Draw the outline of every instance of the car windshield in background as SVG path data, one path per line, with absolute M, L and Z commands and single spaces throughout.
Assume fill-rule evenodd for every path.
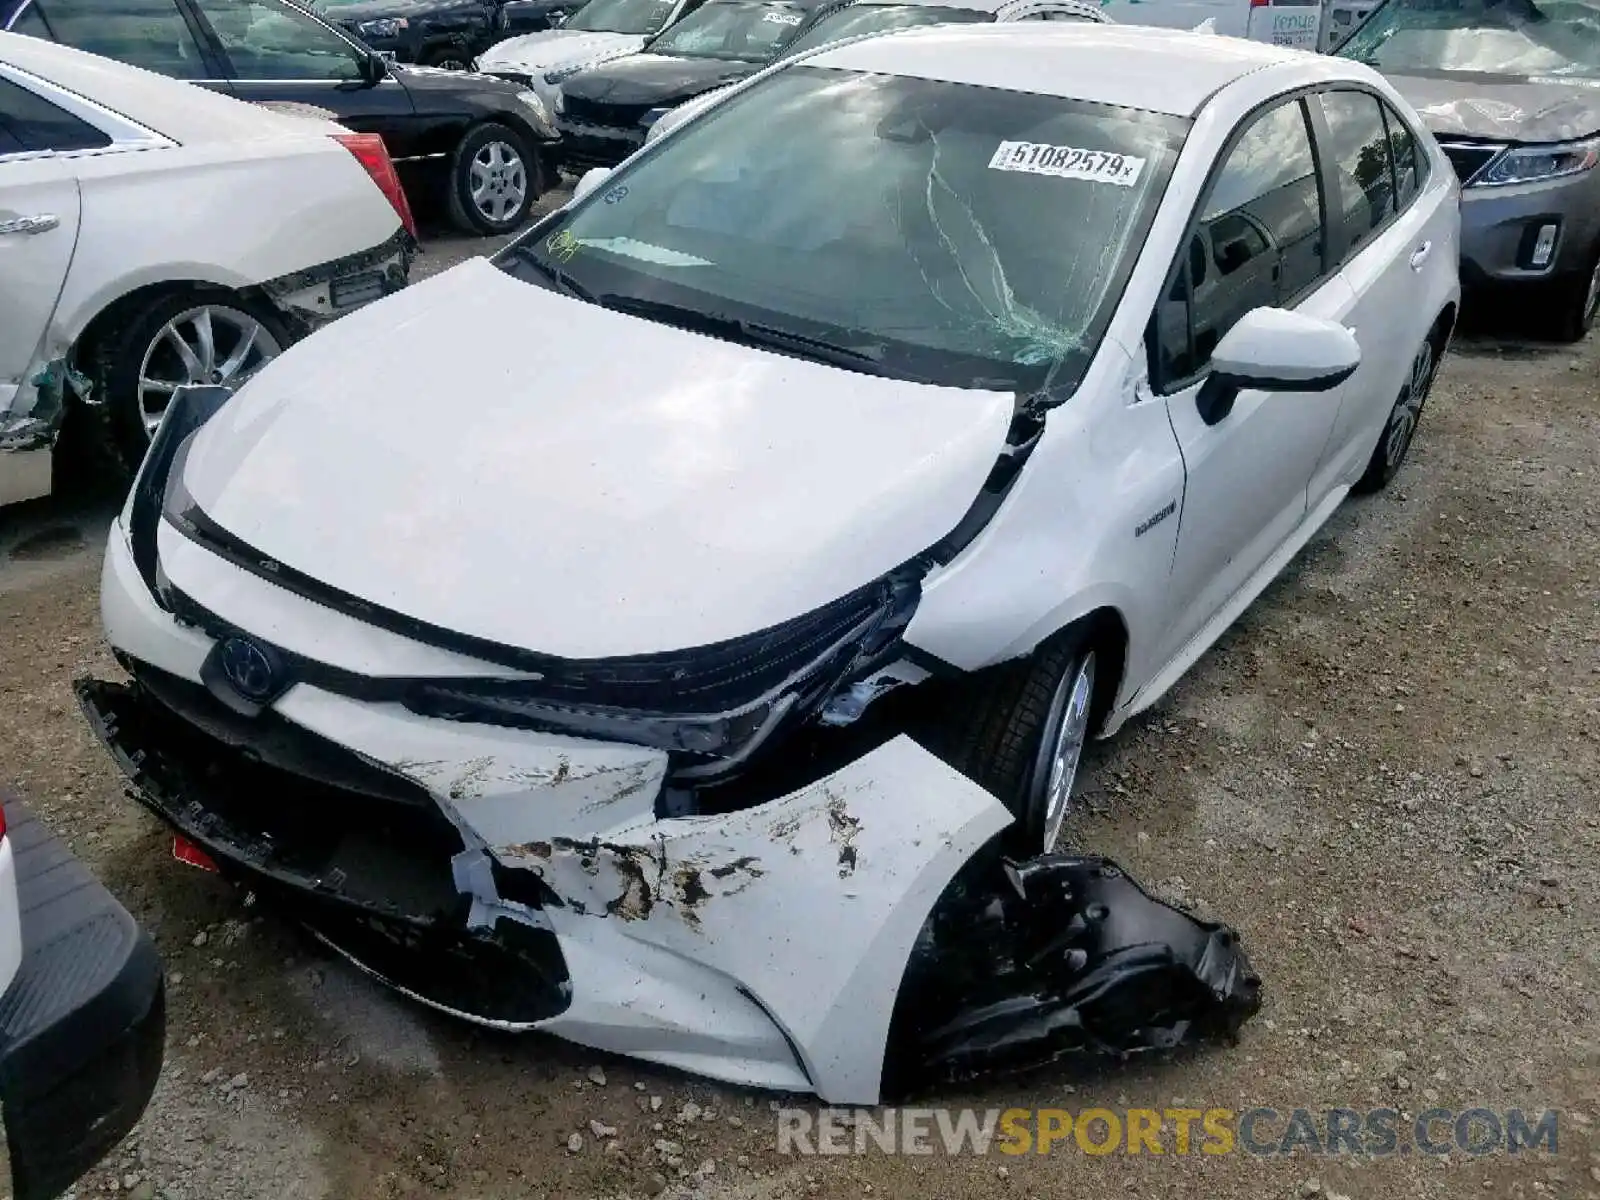
M 648 36 L 656 33 L 664 27 L 673 10 L 673 0 L 589 0 L 581 9 L 565 22 L 563 29 Z
M 1394 73 L 1425 71 L 1498 74 L 1600 80 L 1600 4 L 1581 0 L 1552 0 L 1543 4 L 1525 0 L 1390 0 L 1367 20 L 1340 49 L 1339 54 Z
M 856 3 L 822 20 L 785 50 L 785 55 L 795 55 L 838 40 L 897 29 L 940 23 L 972 23 L 995 20 L 992 12 L 938 5 L 910 4 L 868 4 Z
M 688 57 L 760 62 L 771 60 L 793 38 L 805 15 L 802 10 L 787 4 L 748 3 L 740 0 L 716 0 L 674 24 L 647 47 L 650 53 Z
M 1074 385 L 1094 353 L 1163 192 L 1189 123 L 1177 118 L 1036 94 L 800 65 L 783 71 L 687 124 L 659 147 L 619 169 L 595 193 L 496 260 L 513 275 L 613 308 L 862 370 L 960 387 L 1033 390 Z

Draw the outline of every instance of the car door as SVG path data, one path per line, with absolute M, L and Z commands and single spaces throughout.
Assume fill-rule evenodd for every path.
M 1165 404 L 1185 462 L 1186 480 L 1166 607 L 1161 661 L 1171 660 L 1259 571 L 1306 519 L 1308 484 L 1335 422 L 1341 388 L 1318 394 L 1242 390 L 1229 412 L 1213 425 L 1203 420 L 1198 395 L 1209 373 L 1210 352 L 1241 316 L 1257 307 L 1281 307 L 1342 321 L 1352 305 L 1349 287 L 1324 260 L 1326 241 L 1314 151 L 1303 97 L 1281 98 L 1246 118 L 1219 159 L 1149 329 L 1152 392 Z
M 392 158 L 405 158 L 413 152 L 418 132 L 412 100 L 405 86 L 391 73 L 374 74 L 374 62 L 368 50 L 301 7 L 278 0 L 179 0 L 193 16 L 221 60 L 229 88 L 241 99 L 256 101 L 287 101 L 313 105 L 330 111 L 349 129 L 382 134 Z
M 54 414 L 38 410 L 29 372 L 54 311 L 73 256 L 80 219 L 79 190 L 71 152 L 109 144 L 110 138 L 36 92 L 22 74 L 0 66 L 0 504 L 39 491 L 20 482 L 24 457 L 8 452 L 31 447 L 54 428 Z
M 1367 460 L 1437 313 L 1430 305 L 1432 272 L 1451 253 L 1452 244 L 1437 207 L 1418 203 L 1428 158 L 1419 152 L 1418 135 L 1380 98 L 1369 91 L 1340 88 L 1323 91 L 1312 98 L 1312 112 L 1330 207 L 1330 238 L 1340 273 L 1354 295 L 1350 325 L 1362 349 L 1362 363 L 1343 391 L 1343 403 L 1325 454 L 1310 485 L 1312 502 L 1358 473 Z

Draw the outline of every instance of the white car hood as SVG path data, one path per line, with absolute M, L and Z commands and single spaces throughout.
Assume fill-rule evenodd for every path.
M 642 35 L 572 30 L 548 30 L 516 37 L 496 44 L 478 57 L 477 64 L 480 71 L 511 70 L 529 74 L 558 69 L 575 64 L 597 62 L 635 52 L 648 40 Z
M 254 549 L 331 586 L 410 617 L 496 642 L 569 657 L 598 657 L 695 647 L 753 632 L 829 603 L 927 548 L 952 529 L 973 502 L 1005 441 L 1013 395 L 924 385 L 860 374 L 690 333 L 593 306 L 520 281 L 477 258 L 351 315 L 290 349 L 241 390 L 199 434 L 184 466 L 183 484 L 208 517 Z

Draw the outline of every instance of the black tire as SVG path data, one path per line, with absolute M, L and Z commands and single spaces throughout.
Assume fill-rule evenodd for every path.
M 1554 334 L 1559 341 L 1569 343 L 1581 341 L 1595 326 L 1600 315 L 1600 247 L 1597 247 L 1587 270 L 1579 272 L 1574 278 L 1564 281 L 1553 288 L 1554 316 Z
M 278 315 L 263 305 L 223 290 L 185 288 L 130 303 L 108 320 L 85 351 L 84 362 L 92 380 L 94 404 L 85 408 L 87 435 L 96 445 L 89 449 L 107 462 L 107 469 L 124 481 L 137 470 L 151 439 L 141 405 L 139 381 L 147 356 L 166 325 L 186 312 L 201 307 L 242 314 L 260 324 L 276 354 L 294 340 Z M 234 347 L 218 346 L 219 353 L 225 354 Z
M 419 58 L 418 65 L 447 70 L 467 71 L 472 57 L 462 48 L 454 46 L 438 46 L 423 52 Z
M 538 194 L 540 183 L 539 164 L 522 135 L 506 125 L 490 122 L 476 126 L 467 132 L 452 155 L 447 183 L 448 208 L 452 223 L 465 232 L 494 236 L 513 232 L 523 224 Z M 513 156 L 520 167 L 520 178 L 511 169 L 490 177 L 491 190 L 485 205 L 475 201 L 473 195 L 473 174 L 475 162 L 481 155 L 493 156 L 497 153 Z M 515 190 L 519 178 L 521 190 L 519 200 Z M 507 199 L 514 201 L 498 211 Z M 479 163 L 480 168 L 491 170 L 487 165 Z
M 1083 739 L 1086 743 L 1103 716 L 1101 701 L 1104 682 L 1096 673 L 1110 666 L 1104 655 L 1096 655 L 1088 627 L 1074 626 L 1051 638 L 1026 659 L 981 672 L 956 698 L 956 706 L 946 719 L 949 730 L 947 762 L 1000 799 L 1017 819 L 1004 835 L 1007 851 L 1020 857 L 1033 857 L 1050 849 L 1048 791 L 1051 755 L 1074 683 L 1087 662 L 1089 671 L 1088 703 Z
M 1384 489 L 1396 477 L 1407 455 L 1438 368 L 1443 339 L 1431 333 L 1416 353 L 1407 379 L 1398 395 L 1364 473 L 1351 490 L 1357 493 L 1368 494 Z

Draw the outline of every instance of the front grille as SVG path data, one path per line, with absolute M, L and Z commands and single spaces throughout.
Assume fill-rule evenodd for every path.
M 644 117 L 654 106 L 649 105 L 631 106 L 620 106 L 601 101 L 590 100 L 563 93 L 563 115 L 576 121 L 623 129 L 636 129 Z
M 1486 167 L 1504 148 L 1499 144 L 1457 142 L 1440 144 L 1462 184 L 1467 183 Z
M 472 900 L 456 883 L 453 860 L 465 848 L 460 833 L 417 785 L 391 775 L 392 795 L 355 770 L 329 771 L 328 757 L 387 776 L 336 745 L 266 713 L 250 722 L 256 735 L 241 742 L 238 718 L 193 684 L 132 660 L 136 682 L 127 685 L 80 679 L 75 689 L 90 724 L 134 786 L 134 798 L 217 861 L 224 876 L 248 888 L 384 979 L 435 1006 L 480 1021 L 522 1028 L 557 1015 L 571 1003 L 570 981 L 558 941 L 547 925 L 502 918 L 489 926 L 468 926 Z M 491 871 L 498 894 L 535 910 L 554 900 L 538 877 L 493 866 Z

